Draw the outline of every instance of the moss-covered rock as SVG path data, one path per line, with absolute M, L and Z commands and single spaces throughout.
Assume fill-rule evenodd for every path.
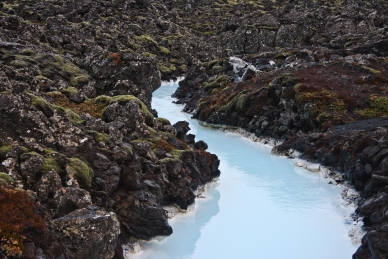
M 43 165 L 42 168 L 42 173 L 46 173 L 50 171 L 54 171 L 61 176 L 63 180 L 66 175 L 66 169 L 65 171 L 66 165 L 68 160 L 66 156 L 60 153 L 50 149 L 46 149 L 44 155 Z
M 165 47 L 161 46 L 159 46 L 159 52 L 165 55 L 169 55 L 170 54 L 170 50 Z
M 161 123 L 163 124 L 161 125 L 171 125 L 170 121 L 168 119 L 162 118 L 157 118 L 157 120 Z
M 45 158 L 44 159 L 44 163 L 42 167 L 42 173 L 45 173 L 50 171 L 54 171 L 59 174 L 63 174 L 64 170 L 65 169 L 61 167 L 59 162 L 58 162 L 57 158 L 53 157 L 47 157 Z
M 94 176 L 94 172 L 93 171 L 90 167 L 87 162 L 75 157 L 69 159 L 68 168 L 69 166 L 70 170 L 74 173 L 74 176 L 80 185 L 81 188 L 87 189 L 91 187 L 92 180 Z
M 154 117 L 152 113 L 151 113 L 146 105 L 140 100 L 134 96 L 132 95 L 120 95 L 111 97 L 103 95 L 101 95 L 94 99 L 94 103 L 98 104 L 102 104 L 106 106 L 116 102 L 119 103 L 123 103 L 131 101 L 135 101 L 139 104 L 141 109 L 146 113 L 146 123 L 149 125 L 153 126 Z M 101 111 L 104 112 L 104 111 L 105 110 Z
M 209 93 L 214 89 L 220 87 L 226 86 L 227 83 L 230 79 L 230 77 L 226 75 L 221 75 L 213 79 L 206 83 L 205 83 L 204 87 L 205 91 L 206 91 Z
M 0 172 L 0 186 L 11 186 L 14 181 L 11 176 L 10 176 L 7 174 L 3 172 Z
M 28 63 L 22 60 L 14 60 L 10 62 L 10 65 L 15 67 L 17 68 L 21 68 L 28 67 L 29 65 Z
M 388 116 L 388 98 L 384 97 L 372 96 L 369 103 L 370 108 L 365 109 L 357 111 L 358 114 L 362 116 L 369 117 L 384 117 Z
M 4 160 L 6 156 L 7 153 L 11 150 L 12 146 L 11 144 L 1 144 L 0 149 L 0 158 Z
M 174 64 L 170 64 L 170 66 L 166 66 L 166 65 L 162 63 L 158 63 L 158 67 L 161 73 L 164 74 L 170 74 L 176 71 L 176 68 Z
M 43 98 L 42 97 L 31 94 L 30 93 L 31 101 L 31 105 L 35 107 L 37 109 L 43 112 L 47 117 L 51 117 L 54 113 L 54 108 L 52 104 Z

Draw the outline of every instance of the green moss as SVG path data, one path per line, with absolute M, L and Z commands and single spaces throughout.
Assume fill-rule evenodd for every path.
M 37 80 L 42 81 L 51 80 L 46 77 L 41 75 L 40 75 L 39 75 L 34 78 Z
M 37 57 L 38 61 L 38 64 L 42 71 L 42 75 L 48 78 L 53 78 L 59 75 L 66 80 L 69 81 L 72 86 L 78 86 L 83 84 L 87 82 L 89 77 L 85 72 L 78 67 L 72 63 L 64 59 L 60 56 L 56 55 L 57 56 L 51 56 L 45 55 L 47 56 L 41 56 Z
M 158 56 L 154 54 L 149 52 L 143 52 L 142 54 L 146 57 L 156 57 Z
M 64 173 L 64 169 L 62 168 L 61 167 L 57 160 L 57 158 L 53 157 L 45 157 L 43 161 L 42 172 L 42 173 L 46 173 L 50 171 L 54 171 L 59 174 L 63 174 Z
M 124 103 L 130 101 L 135 101 L 139 104 L 141 109 L 145 112 L 147 116 L 146 119 L 146 123 L 151 126 L 153 126 L 154 117 L 152 113 L 148 110 L 148 107 L 140 100 L 134 96 L 130 95 L 120 95 L 112 97 L 101 95 L 94 99 L 94 102 L 98 104 L 103 104 L 107 106 L 112 103 L 118 102 L 119 103 Z
M 85 122 L 79 118 L 81 117 L 76 113 L 69 109 L 65 109 L 65 112 L 72 123 L 76 125 L 81 125 Z
M 187 65 L 183 64 L 179 66 L 178 65 L 178 70 L 181 71 L 186 71 L 187 67 Z
M 135 40 L 138 41 L 145 42 L 143 43 L 149 42 L 155 45 L 156 46 L 158 46 L 157 42 L 149 35 L 144 34 L 144 35 L 139 36 L 135 36 Z
M 14 181 L 11 176 L 10 176 L 7 174 L 3 172 L 0 172 L 0 186 L 8 186 L 12 185 L 12 184 Z
M 297 86 L 298 91 L 295 97 L 296 101 L 300 103 L 303 102 L 324 102 L 328 104 L 326 105 L 329 105 L 331 101 L 339 99 L 338 95 L 332 92 L 325 90 L 314 91 L 308 92 L 304 92 L 300 90 L 301 86 L 299 86 L 298 88 Z
M 141 47 L 139 45 L 131 41 L 128 41 L 127 44 L 130 49 L 135 50 L 139 49 Z
M 104 143 L 108 142 L 110 138 L 108 137 L 110 136 L 105 133 L 95 132 L 96 133 L 92 134 L 93 138 L 96 143 L 102 142 Z
M 36 152 L 32 151 L 31 152 L 27 152 L 22 154 L 20 157 L 21 160 L 27 160 L 34 156 L 42 156 Z
M 160 161 L 160 162 L 165 164 L 166 163 L 171 162 L 169 161 L 176 162 L 180 162 L 182 161 L 178 158 L 172 157 L 174 158 L 164 158 L 158 161 Z
M 53 170 L 58 174 L 61 176 L 62 180 L 64 180 L 66 175 L 66 170 L 65 170 L 68 160 L 66 156 L 60 153 L 50 149 L 45 149 L 44 152 L 43 165 L 41 170 L 43 174 Z
M 20 54 L 28 56 L 31 56 L 35 54 L 35 52 L 31 49 L 25 49 L 21 51 Z
M 159 52 L 165 55 L 169 55 L 170 54 L 170 50 L 165 47 L 161 46 L 159 46 Z
M 39 96 L 36 96 L 32 94 L 30 94 L 31 101 L 31 105 L 35 107 L 37 109 L 43 112 L 46 116 L 50 116 L 52 115 L 54 110 L 54 106 L 43 98 Z
M 26 62 L 21 60 L 14 60 L 10 62 L 10 65 L 17 68 L 22 68 L 30 66 L 28 65 L 30 64 Z
M 73 86 L 81 86 L 85 84 L 89 81 L 89 76 L 85 75 L 77 75 L 79 76 L 75 76 L 71 78 L 70 83 Z
M 91 187 L 92 180 L 94 176 L 93 170 L 90 168 L 86 161 L 82 161 L 81 159 L 77 158 L 71 158 L 70 157 L 68 167 L 74 172 L 74 176 L 80 185 L 81 188 L 87 189 Z
M 242 94 L 238 96 L 236 106 L 237 110 L 242 111 L 244 108 L 247 102 L 246 103 L 247 96 L 246 94 Z
M 279 26 L 272 26 L 260 25 L 255 28 L 259 29 L 263 29 L 273 31 L 275 31 L 279 29 Z
M 237 102 L 237 98 L 235 97 L 225 105 L 221 107 L 220 111 L 224 112 L 229 113 L 232 111 L 233 111 L 233 109 L 235 106 Z
M 29 149 L 23 146 L 22 147 L 22 154 L 29 152 Z
M 292 54 L 291 52 L 283 52 L 276 54 L 274 57 L 274 59 L 282 59 L 286 58 L 293 55 Z
M 381 71 L 377 70 L 367 66 L 363 65 L 362 68 L 374 74 L 381 74 Z
M 170 74 L 174 72 L 175 70 L 176 72 L 176 67 L 172 64 L 171 63 L 169 67 L 168 67 L 162 63 L 158 63 L 158 67 L 161 73 L 164 74 Z
M 373 96 L 370 98 L 370 102 L 369 104 L 370 108 L 369 108 L 356 112 L 362 116 L 369 117 L 384 117 L 388 116 L 388 97 L 381 97 Z
M 206 67 L 208 69 L 212 69 L 214 66 L 219 65 L 222 63 L 222 60 L 213 60 L 211 61 L 202 63 L 201 66 Z
M 164 125 L 171 125 L 170 121 L 168 119 L 162 118 L 157 118 L 158 121 Z
M 280 84 L 282 87 L 286 87 L 293 86 L 300 80 L 294 76 L 294 75 L 290 73 L 287 73 L 283 75 L 279 78 L 280 80 Z
M 221 75 L 211 80 L 204 84 L 204 90 L 208 92 L 209 93 L 215 88 L 217 88 L 221 86 L 225 86 L 228 81 L 229 81 L 229 77 L 225 75 Z
M 128 145 L 125 145 L 123 146 L 128 153 L 132 155 L 134 154 L 132 147 Z
M 78 91 L 78 89 L 74 87 L 66 87 L 68 88 L 64 88 L 60 90 L 61 93 L 69 95 L 74 94 L 76 94 Z
M 12 146 L 11 144 L 2 144 L 0 148 L 0 157 L 1 159 L 5 159 L 7 153 L 11 150 Z
M 181 155 L 188 150 L 184 150 L 174 149 L 169 153 L 176 159 L 180 159 Z

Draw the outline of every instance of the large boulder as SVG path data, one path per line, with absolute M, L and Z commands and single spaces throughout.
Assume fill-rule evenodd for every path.
M 63 217 L 53 220 L 52 225 L 54 232 L 61 236 L 61 242 L 65 249 L 65 253 L 64 257 L 70 259 L 88 258 L 101 259 L 112 258 L 115 254 L 114 250 L 116 245 L 116 240 L 120 232 L 120 225 L 116 217 L 115 213 L 106 211 L 99 207 L 91 205 L 86 208 L 79 209 Z

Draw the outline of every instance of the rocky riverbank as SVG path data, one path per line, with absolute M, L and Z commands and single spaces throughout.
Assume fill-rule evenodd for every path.
M 122 245 L 132 238 L 147 240 L 155 236 L 170 235 L 173 231 L 168 223 L 167 213 L 163 206 L 173 204 L 185 209 L 194 202 L 196 189 L 219 176 L 217 156 L 206 152 L 207 145 L 202 141 L 195 141 L 195 136 L 187 133 L 189 124 L 181 121 L 172 126 L 167 119 L 159 118 L 150 105 L 152 92 L 160 86 L 161 79 L 184 73 L 189 60 L 195 58 L 185 46 L 174 44 L 187 30 L 159 17 L 157 13 L 161 3 L 153 3 L 146 1 L 20 1 L 0 2 L 0 116 L 2 123 L 0 130 L 0 158 L 2 166 L 0 176 L 0 255 L 14 258 L 123 258 Z
M 321 164 L 340 174 L 337 182 L 348 181 L 360 192 L 357 213 L 364 218 L 364 228 L 367 232 L 353 258 L 386 258 L 388 254 L 387 210 L 388 206 L 387 191 L 388 184 L 387 153 L 387 98 L 388 80 L 387 41 L 388 35 L 384 26 L 387 20 L 386 3 L 374 3 L 368 6 L 358 1 L 342 2 L 341 10 L 333 11 L 324 3 L 320 6 L 302 3 L 288 4 L 285 9 L 266 15 L 249 15 L 228 22 L 220 35 L 229 33 L 230 52 L 243 55 L 206 62 L 193 67 L 174 95 L 185 105 L 185 111 L 193 113 L 194 117 L 206 123 L 231 126 L 241 128 L 260 137 L 272 138 L 283 143 L 273 148 L 273 154 L 287 155 L 297 150 L 303 159 Z M 234 25 L 232 32 L 227 29 L 230 24 Z M 318 18 L 326 12 L 327 19 Z M 368 26 L 365 31 L 360 28 L 364 25 Z
M 188 126 L 184 121 L 173 126 L 150 107 L 152 92 L 159 87 L 161 80 L 187 74 L 176 95 L 196 117 L 203 121 L 240 127 L 259 136 L 267 136 L 284 142 L 273 151 L 284 155 L 291 149 L 301 152 L 304 158 L 315 160 L 342 173 L 362 193 L 358 211 L 364 216 L 367 233 L 355 258 L 383 258 L 387 256 L 387 209 L 386 121 L 379 118 L 388 115 L 386 92 L 388 85 L 387 72 L 388 32 L 387 3 L 383 1 L 292 1 L 154 0 L 74 1 L 52 0 L 5 0 L 0 3 L 0 157 L 2 165 L 0 180 L 1 231 L 0 252 L 10 257 L 41 258 L 122 258 L 121 244 L 133 237 L 144 239 L 172 233 L 163 205 L 175 203 L 184 209 L 195 200 L 194 189 L 219 175 L 217 157 L 205 151 L 207 144 L 195 141 L 193 135 L 187 134 Z M 235 59 L 232 66 L 229 58 L 238 54 L 243 60 Z
M 281 144 L 273 148 L 272 153 L 279 155 L 290 155 L 290 152 L 298 151 L 302 159 L 321 164 L 340 174 L 336 182 L 349 181 L 361 195 L 356 213 L 364 217 L 364 228 L 367 232 L 362 240 L 362 244 L 353 257 L 358 258 L 385 258 L 388 252 L 386 248 L 387 241 L 388 203 L 387 197 L 388 171 L 386 164 L 388 160 L 387 143 L 388 116 L 386 91 L 388 86 L 388 63 L 385 55 L 363 54 L 357 53 L 358 49 L 349 50 L 338 57 L 336 51 L 329 48 L 319 47 L 300 49 L 290 49 L 286 51 L 276 51 L 246 56 L 238 63 L 246 65 L 235 66 L 237 58 L 219 60 L 215 62 L 221 67 L 218 74 L 207 68 L 208 64 L 202 64 L 190 71 L 175 93 L 181 103 L 186 103 L 185 111 L 194 113 L 194 117 L 206 123 L 224 125 L 241 128 L 260 137 L 266 137 L 278 140 Z M 326 53 L 322 57 L 319 53 Z

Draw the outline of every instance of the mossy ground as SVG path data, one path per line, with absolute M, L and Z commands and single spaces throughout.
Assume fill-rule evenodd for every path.
M 41 216 L 36 213 L 35 206 L 32 200 L 26 191 L 9 188 L 5 187 L 0 184 L 0 231 L 1 235 L 0 244 L 0 248 L 1 254 L 14 258 L 18 258 L 22 256 L 24 246 L 23 244 L 24 240 L 33 240 L 39 237 L 44 239 L 46 227 Z
M 134 96 L 132 95 L 120 95 L 112 97 L 102 95 L 90 101 L 90 102 L 98 105 L 101 104 L 108 106 L 109 104 L 117 102 L 118 103 L 124 103 L 130 101 L 136 101 L 139 105 L 142 110 L 146 113 L 146 123 L 151 126 L 153 126 L 154 122 L 154 118 L 153 114 L 149 111 L 148 107 L 140 100 Z
M 84 113 L 88 113 L 94 117 L 103 119 L 105 110 L 107 106 L 111 104 L 116 102 L 120 103 L 124 103 L 130 101 L 136 101 L 139 105 L 142 110 L 146 113 L 146 121 L 148 125 L 153 125 L 154 116 L 152 114 L 144 103 L 134 96 L 130 95 L 122 95 L 111 97 L 103 95 L 97 97 L 93 99 L 89 99 L 82 103 L 77 104 L 73 102 L 65 95 L 59 92 L 51 92 L 47 94 L 54 99 L 56 104 L 55 108 L 60 111 L 66 113 L 70 120 L 76 124 L 79 125 L 83 123 L 79 116 Z
M 92 180 L 94 176 L 94 172 L 93 171 L 87 163 L 87 162 L 82 160 L 74 157 L 69 159 L 68 166 L 73 173 L 74 173 L 74 177 L 75 177 L 80 185 L 81 188 L 88 189 L 91 187 Z
M 3 143 L 2 145 L 1 143 L 0 150 L 0 158 L 4 160 L 6 156 L 7 153 L 11 150 L 12 146 L 13 145 L 9 144 Z
M 0 172 L 0 189 L 2 185 L 3 186 L 9 186 L 7 187 L 11 186 L 14 181 L 11 176 L 10 176 L 7 174 L 3 172 Z
M 168 119 L 162 118 L 157 118 L 157 120 L 161 123 L 163 124 L 161 125 L 171 125 L 171 123 Z
M 222 88 L 226 86 L 230 79 L 231 78 L 225 75 L 221 75 L 217 77 L 204 84 L 203 89 L 209 93 L 211 93 L 214 89 L 218 88 Z
M 363 109 L 364 110 L 359 110 L 358 112 L 361 116 L 370 117 L 384 117 L 388 116 L 388 98 L 383 96 L 379 97 L 374 95 L 370 97 L 370 99 L 369 108 Z
M 281 98 L 296 100 L 296 105 L 293 109 L 297 111 L 306 107 L 310 107 L 305 110 L 314 121 L 314 124 L 325 129 L 331 126 L 352 122 L 367 117 L 383 117 L 388 115 L 387 100 L 386 93 L 387 89 L 388 75 L 384 68 L 386 63 L 378 61 L 369 66 L 375 70 L 383 72 L 379 73 L 366 69 L 359 65 L 344 66 L 336 64 L 332 64 L 323 68 L 319 66 L 294 70 L 290 75 L 291 70 L 276 71 L 275 73 L 261 73 L 257 77 L 236 84 L 230 83 L 221 83 L 222 87 L 217 87 L 220 81 L 224 82 L 221 76 L 216 77 L 203 84 L 203 88 L 209 94 L 197 104 L 197 115 L 200 120 L 207 120 L 211 114 L 225 114 L 227 122 L 235 123 L 230 117 L 241 117 L 258 115 L 264 105 L 277 106 L 276 98 L 272 99 L 269 94 L 271 87 L 270 83 L 277 77 L 275 84 L 280 86 L 281 91 Z M 276 58 L 283 58 L 290 55 L 294 55 L 292 51 L 283 53 Z M 356 78 L 355 84 L 342 78 Z M 211 63 L 201 65 L 206 68 Z M 253 118 L 247 118 L 248 122 Z

